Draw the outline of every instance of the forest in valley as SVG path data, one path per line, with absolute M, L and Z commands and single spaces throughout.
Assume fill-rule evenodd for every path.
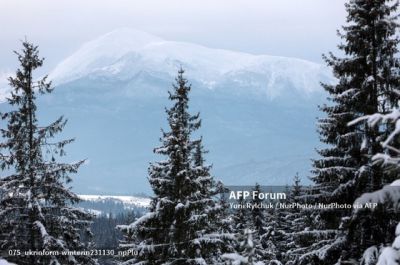
M 205 146 L 201 133 L 202 122 L 200 112 L 192 112 L 191 103 L 193 89 L 182 66 L 177 70 L 175 80 L 167 95 L 170 103 L 164 111 L 168 127 L 162 129 L 159 145 L 152 151 L 160 157 L 158 161 L 150 163 L 147 179 L 153 191 L 149 208 L 115 213 L 94 214 L 79 206 L 81 200 L 71 187 L 75 174 L 79 175 L 79 168 L 85 163 L 84 159 L 70 163 L 65 149 L 76 139 L 62 139 L 62 131 L 68 126 L 67 117 L 62 116 L 45 126 L 37 116 L 38 98 L 46 94 L 57 93 L 57 89 L 46 76 L 40 79 L 34 78 L 34 73 L 43 66 L 44 60 L 39 53 L 39 47 L 25 39 L 20 50 L 15 53 L 20 66 L 8 80 L 11 92 L 5 105 L 1 106 L 0 177 L 0 264 L 39 265 L 117 264 L 158 265 L 220 264 L 231 265 L 400 265 L 400 175 L 400 72 L 398 24 L 399 3 L 387 0 L 351 0 L 346 4 L 347 20 L 338 32 L 342 42 L 338 44 L 340 54 L 328 53 L 322 56 L 336 79 L 335 84 L 321 83 L 328 96 L 328 103 L 320 102 L 320 115 L 316 127 L 323 147 L 317 149 L 318 159 L 312 159 L 311 185 L 302 185 L 300 175 L 294 175 L 292 185 L 286 187 L 286 204 L 375 204 L 377 207 L 349 208 L 330 207 L 323 209 L 297 207 L 265 209 L 230 208 L 226 185 L 213 175 L 211 161 L 206 161 L 206 155 L 213 146 Z M 260 192 L 262 183 L 254 183 L 252 190 Z M 261 203 L 261 198 L 252 198 L 251 203 Z

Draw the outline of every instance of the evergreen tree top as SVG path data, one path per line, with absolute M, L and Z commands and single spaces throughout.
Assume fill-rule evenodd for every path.
M 18 60 L 20 63 L 21 68 L 17 69 L 15 77 L 10 77 L 8 78 L 10 85 L 15 89 L 11 93 L 11 97 L 8 98 L 8 102 L 12 105 L 21 103 L 19 93 L 23 92 L 28 95 L 31 95 L 34 100 L 35 89 L 41 93 L 49 93 L 52 91 L 51 82 L 47 82 L 47 76 L 43 77 L 40 81 L 33 82 L 33 71 L 42 66 L 45 58 L 39 56 L 38 46 L 35 45 L 26 40 L 21 43 L 23 47 L 21 52 L 15 51 L 14 52 L 17 56 Z

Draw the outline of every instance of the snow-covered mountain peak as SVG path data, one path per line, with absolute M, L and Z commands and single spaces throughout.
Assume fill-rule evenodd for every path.
M 331 80 L 331 76 L 328 70 L 322 65 L 301 59 L 264 55 L 256 55 L 228 50 L 214 49 L 191 43 L 164 40 L 158 37 L 136 30 L 124 28 L 113 31 L 85 44 L 77 51 L 58 65 L 50 75 L 57 85 L 84 78 L 123 82 L 129 83 L 145 73 L 146 77 L 161 79 L 170 83 L 176 74 L 178 67 L 183 66 L 187 71 L 187 75 L 190 80 L 207 88 L 230 87 L 237 90 L 250 89 L 258 93 L 266 95 L 270 98 L 274 98 L 282 94 L 287 90 L 294 89 L 303 94 L 308 95 L 322 90 L 318 82 Z
M 128 28 L 120 28 L 99 37 L 91 41 L 84 43 L 75 53 L 68 57 L 57 66 L 51 74 L 51 78 L 60 83 L 71 81 L 87 75 L 91 72 L 97 70 L 102 67 L 112 64 L 124 55 L 142 48 L 149 44 L 163 41 L 163 39 L 145 32 Z

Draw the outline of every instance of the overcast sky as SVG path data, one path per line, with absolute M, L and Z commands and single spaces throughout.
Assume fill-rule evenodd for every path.
M 338 41 L 336 31 L 345 20 L 344 0 L 200 0 L 67 0 L 0 0 L 0 70 L 13 70 L 15 66 L 15 57 L 11 51 L 20 47 L 19 40 L 26 36 L 40 46 L 41 54 L 46 57 L 46 69 L 50 70 L 60 61 L 77 49 L 84 42 L 120 27 L 130 27 L 148 32 L 168 40 L 185 41 L 204 45 L 209 47 L 230 49 L 257 54 L 265 54 L 295 57 L 321 62 L 321 53 L 336 49 Z

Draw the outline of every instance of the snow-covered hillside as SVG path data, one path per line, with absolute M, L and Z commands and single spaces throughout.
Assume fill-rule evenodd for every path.
M 250 88 L 271 98 L 277 97 L 286 89 L 296 89 L 301 94 L 305 95 L 322 90 L 318 82 L 330 80 L 330 75 L 326 68 L 318 64 L 301 59 L 263 55 L 255 55 L 233 51 L 209 48 L 195 44 L 165 40 L 147 33 L 126 28 L 113 31 L 83 45 L 80 49 L 60 63 L 51 74 L 50 78 L 54 80 L 56 84 L 60 84 L 84 78 L 108 80 L 129 81 L 136 78 L 144 73 L 148 75 L 167 80 L 171 80 L 175 75 L 178 67 L 182 66 L 187 70 L 188 76 L 191 80 L 211 89 L 220 87 L 228 83 L 232 86 Z
M 123 196 L 103 195 L 79 195 L 79 198 L 85 201 L 98 202 L 111 201 L 109 200 L 123 203 L 127 207 L 131 206 L 140 207 L 148 207 L 150 203 L 150 198 L 139 197 L 135 196 Z
M 134 196 L 124 196 L 102 195 L 78 195 L 81 200 L 78 206 L 85 209 L 96 216 L 113 214 L 114 216 L 121 213 L 129 212 L 133 211 L 138 214 L 146 212 L 150 204 L 150 198 L 146 197 Z
M 9 263 L 9 262 L 5 260 L 0 258 L 0 265 L 17 265 L 13 263 Z

